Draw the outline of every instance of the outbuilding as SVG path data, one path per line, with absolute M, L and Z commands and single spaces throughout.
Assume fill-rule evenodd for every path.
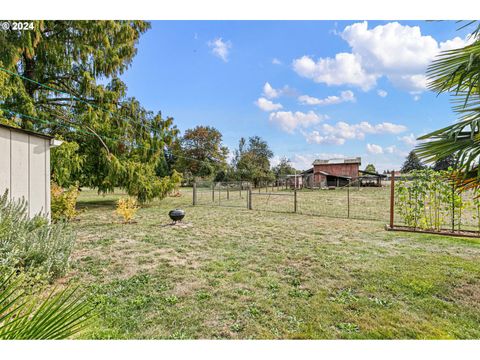
M 60 145 L 62 143 L 50 136 L 5 125 L 0 124 L 0 195 L 3 195 L 7 189 L 11 200 L 25 199 L 28 203 L 28 213 L 30 217 L 40 214 L 49 218 L 50 216 L 50 148 Z

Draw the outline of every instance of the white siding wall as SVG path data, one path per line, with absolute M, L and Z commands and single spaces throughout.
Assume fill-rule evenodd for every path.
M 23 198 L 28 201 L 28 210 L 30 217 L 40 213 L 46 215 L 50 215 L 50 143 L 49 139 L 13 130 L 6 128 L 0 127 L 0 194 L 4 193 L 6 189 L 9 189 L 10 199 L 19 199 Z

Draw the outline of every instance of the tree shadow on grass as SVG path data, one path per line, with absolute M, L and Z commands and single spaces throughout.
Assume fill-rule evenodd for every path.
M 78 201 L 76 206 L 78 210 L 88 209 L 89 208 L 104 209 L 108 210 L 109 209 L 114 210 L 116 207 L 116 200 L 114 199 L 97 199 L 93 200 L 80 200 Z

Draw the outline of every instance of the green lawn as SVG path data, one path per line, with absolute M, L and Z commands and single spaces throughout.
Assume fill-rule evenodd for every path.
M 135 224 L 123 225 L 113 213 L 115 200 L 121 195 L 98 196 L 94 191 L 82 191 L 79 203 L 81 213 L 74 224 L 78 237 L 71 270 L 61 283 L 69 281 L 83 284 L 97 304 L 98 315 L 93 332 L 84 335 L 89 338 L 238 339 L 305 338 L 480 338 L 480 241 L 476 240 L 384 231 L 384 221 L 352 220 L 277 212 L 255 211 L 233 207 L 191 206 L 191 193 L 187 189 L 182 197 L 169 198 L 138 210 Z M 176 207 L 184 208 L 187 213 L 184 226 L 169 226 L 168 210 Z

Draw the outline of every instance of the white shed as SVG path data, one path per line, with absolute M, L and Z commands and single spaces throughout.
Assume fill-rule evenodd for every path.
M 40 213 L 50 218 L 50 148 L 57 145 L 56 141 L 52 137 L 37 133 L 0 124 L 0 194 L 4 193 L 7 188 L 9 192 L 10 199 L 20 199 L 23 197 L 28 203 L 28 212 L 31 217 Z

